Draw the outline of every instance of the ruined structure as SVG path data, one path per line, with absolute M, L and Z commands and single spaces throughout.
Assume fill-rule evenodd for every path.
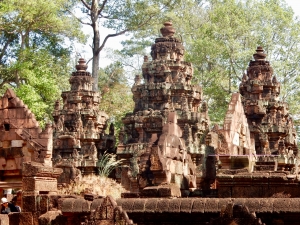
M 148 186 L 166 184 L 175 184 L 182 189 L 194 189 L 206 185 L 209 189 L 210 179 L 206 172 L 205 158 L 209 148 L 213 153 L 213 149 L 205 145 L 205 137 L 208 132 L 209 119 L 207 112 L 208 111 L 206 103 L 202 103 L 202 90 L 200 86 L 191 84 L 191 80 L 193 75 L 193 69 L 192 64 L 183 60 L 184 52 L 184 48 L 180 40 L 174 36 L 175 30 L 170 22 L 166 22 L 161 30 L 162 37 L 157 38 L 151 48 L 151 53 L 152 61 L 149 61 L 147 56 L 144 57 L 144 63 L 142 67 L 143 80 L 137 74 L 132 90 L 134 97 L 135 106 L 133 112 L 127 114 L 123 120 L 124 126 L 124 130 L 120 134 L 120 140 L 117 151 L 119 158 L 126 159 L 125 165 L 129 168 L 123 168 L 120 178 L 123 185 L 132 192 L 136 192 Z
M 298 177 L 298 165 L 297 160 L 298 150 L 296 140 L 296 133 L 291 116 L 288 113 L 288 104 L 279 100 L 280 89 L 280 85 L 276 78 L 273 74 L 273 70 L 268 61 L 266 61 L 266 55 L 261 47 L 258 47 L 254 56 L 254 61 L 250 61 L 247 73 L 243 77 L 240 86 L 240 92 L 242 96 L 242 101 L 245 113 L 248 121 L 251 139 L 255 146 L 255 151 L 253 155 L 254 163 L 252 171 L 241 167 L 239 168 L 228 167 L 226 170 L 220 169 L 217 176 L 218 186 L 218 192 L 220 197 L 264 197 L 283 196 L 300 197 Z M 241 160 L 243 156 L 236 157 Z
M 43 132 L 33 114 L 23 102 L 23 101 L 18 98 L 12 89 L 8 89 L 0 100 L 0 172 L 1 176 L 0 185 L 0 197 L 1 197 L 5 189 L 22 189 L 22 164 L 25 162 L 39 162 L 45 165 L 52 166 L 51 158 L 52 154 L 52 129 L 50 124 L 47 124 Z
M 97 174 L 98 161 L 106 150 L 110 153 L 114 152 L 114 148 L 115 142 L 113 125 L 110 125 L 109 134 L 105 134 L 105 130 L 107 126 L 108 115 L 99 110 L 100 96 L 99 92 L 92 91 L 92 78 L 90 73 L 86 71 L 87 67 L 85 63 L 84 59 L 79 59 L 79 63 L 76 67 L 77 71 L 72 73 L 70 80 L 71 90 L 62 93 L 63 103 L 62 108 L 59 101 L 56 102 L 53 116 L 54 120 L 53 155 L 53 163 L 54 167 L 63 168 L 64 172 L 59 178 L 59 183 L 68 183 L 76 177 L 80 172 L 84 175 L 91 174 Z
M 294 164 L 295 155 L 297 155 L 296 132 L 293 126 L 293 121 L 288 110 L 288 104 L 279 100 L 280 88 L 280 84 L 273 73 L 273 69 L 268 61 L 266 61 L 266 55 L 262 47 L 258 47 L 255 54 L 253 56 L 255 61 L 250 61 L 247 73 L 243 77 L 240 86 L 240 92 L 243 97 L 243 102 L 246 115 L 250 125 L 250 131 L 255 139 L 255 147 L 258 155 L 279 155 L 284 158 L 286 158 L 286 163 L 290 164 Z
M 245 169 L 249 172 L 252 172 L 256 155 L 254 143 L 254 139 L 251 137 L 247 119 L 245 115 L 242 102 L 241 97 L 239 93 L 234 93 L 232 95 L 224 121 L 223 128 L 215 127 L 214 129 L 218 135 L 218 143 L 216 147 L 216 154 L 219 160 L 218 167 L 218 172 L 220 173 L 225 170 L 232 169 Z

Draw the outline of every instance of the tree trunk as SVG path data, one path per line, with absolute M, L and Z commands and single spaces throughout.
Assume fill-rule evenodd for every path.
M 98 6 L 99 2 L 98 0 L 94 0 L 92 3 L 91 12 L 91 17 L 93 32 L 93 54 L 92 67 L 93 87 L 93 91 L 98 91 L 98 85 L 99 69 L 100 51 L 99 52 L 100 42 L 100 38 L 98 18 Z

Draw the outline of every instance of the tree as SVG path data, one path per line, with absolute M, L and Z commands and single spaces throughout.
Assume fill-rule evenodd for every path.
M 0 2 L 0 91 L 3 92 L 6 87 L 10 87 L 14 88 L 17 94 L 31 109 L 35 114 L 38 120 L 43 123 L 47 117 L 49 118 L 51 114 L 51 109 L 54 102 L 59 96 L 60 91 L 64 88 L 66 82 L 61 82 L 61 80 L 66 80 L 70 72 L 69 65 L 71 49 L 66 44 L 65 39 L 83 41 L 84 37 L 80 29 L 80 24 L 64 11 L 67 1 L 65 0 L 4 0 Z
M 108 66 L 103 69 L 100 69 L 100 73 L 99 86 L 102 91 L 102 98 L 100 106 L 100 109 L 106 112 L 114 123 L 116 136 L 118 136 L 119 131 L 123 124 L 122 119 L 126 113 L 133 110 L 134 104 L 131 91 L 126 79 L 125 72 L 121 63 L 120 62 L 116 62 Z
M 130 31 L 135 31 L 151 25 L 155 21 L 160 19 L 166 11 L 173 7 L 178 0 L 144 0 L 140 1 L 134 0 L 128 0 L 124 1 L 120 0 L 79 0 L 82 4 L 83 8 L 83 12 L 89 16 L 89 22 L 85 22 L 81 17 L 77 19 L 83 24 L 90 25 L 93 30 L 93 41 L 92 50 L 93 54 L 92 63 L 92 74 L 94 81 L 93 89 L 94 91 L 98 90 L 99 64 L 100 62 L 100 54 L 109 38 L 118 36 Z M 115 33 L 110 34 L 103 38 L 101 43 L 101 33 L 100 25 L 101 25 L 114 31 Z

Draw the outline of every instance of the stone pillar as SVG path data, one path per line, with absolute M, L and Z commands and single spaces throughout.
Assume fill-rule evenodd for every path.
M 52 204 L 53 199 L 51 195 L 57 195 L 57 177 L 62 173 L 62 169 L 45 166 L 42 163 L 28 162 L 23 164 L 23 185 L 22 208 L 22 213 L 31 213 L 34 225 L 37 225 L 39 216 L 45 213 L 50 210 L 51 202 Z

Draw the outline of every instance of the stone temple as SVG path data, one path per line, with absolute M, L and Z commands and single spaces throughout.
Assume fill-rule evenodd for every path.
M 273 69 L 262 47 L 257 48 L 242 79 L 238 93 L 233 93 L 222 125 L 214 125 L 210 123 L 208 112 L 209 104 L 203 101 L 202 88 L 198 85 L 192 84 L 193 72 L 192 64 L 184 60 L 184 49 L 182 41 L 177 38 L 171 22 L 166 22 L 161 30 L 162 36 L 157 38 L 151 48 L 151 59 L 145 56 L 140 75 L 136 76 L 132 88 L 134 108 L 122 118 L 123 126 L 119 134 L 117 147 L 113 124 L 108 127 L 108 115 L 98 109 L 101 102 L 100 93 L 92 90 L 92 78 L 83 59 L 80 60 L 70 78 L 71 90 L 62 93 L 62 103 L 59 99 L 55 104 L 52 127 L 49 123 L 43 131 L 29 109 L 16 95 L 13 90 L 8 89 L 0 100 L 0 192 L 0 196 L 13 197 L 6 191 L 10 189 L 19 190 L 18 203 L 23 208 L 21 213 L 0 214 L 0 224 L 19 225 L 46 225 L 50 224 L 73 225 L 134 225 L 171 224 L 216 225 L 230 224 L 243 225 L 264 225 L 300 224 L 300 200 L 299 157 L 295 127 L 287 103 L 279 100 L 280 92 L 280 85 L 273 73 Z M 83 197 L 57 194 L 57 186 L 65 185 L 77 179 L 79 175 L 98 174 L 99 164 L 105 152 L 114 153 L 123 163 L 111 176 L 123 185 L 126 190 L 119 199 L 88 194 Z
M 208 154 L 214 154 L 213 149 L 204 141 L 209 130 L 208 105 L 202 101 L 202 90 L 200 86 L 190 84 L 193 76 L 193 69 L 192 64 L 183 60 L 184 48 L 180 40 L 174 36 L 175 30 L 168 22 L 161 30 L 162 37 L 157 38 L 151 48 L 151 61 L 145 56 L 142 68 L 142 77 L 137 75 L 132 89 L 135 106 L 133 112 L 127 114 L 123 120 L 124 128 L 120 134 L 119 143 L 117 150 L 118 157 L 126 159 L 125 166 L 120 173 L 121 183 L 133 193 L 151 185 L 151 193 L 154 189 L 166 188 L 165 184 L 174 184 L 179 189 L 186 190 L 209 186 L 214 180 L 214 171 L 207 171 L 205 166 Z

